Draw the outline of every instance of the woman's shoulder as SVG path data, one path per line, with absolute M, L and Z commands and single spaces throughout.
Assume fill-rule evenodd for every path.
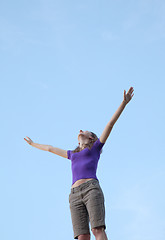
M 99 137 L 94 143 L 92 147 L 92 148 L 96 148 L 100 150 L 101 150 L 104 145 L 105 144 L 101 142 Z
M 67 153 L 68 159 L 72 159 L 71 158 L 73 151 L 71 150 L 67 150 Z

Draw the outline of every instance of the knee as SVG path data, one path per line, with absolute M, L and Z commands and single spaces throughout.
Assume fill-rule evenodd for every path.
M 83 234 L 78 236 L 78 240 L 90 240 L 90 235 L 88 234 Z
M 97 236 L 102 234 L 104 230 L 104 227 L 97 227 L 92 229 L 92 233 L 93 233 L 96 238 Z

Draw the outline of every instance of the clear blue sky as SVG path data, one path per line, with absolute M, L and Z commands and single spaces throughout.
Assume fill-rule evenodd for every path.
M 68 199 L 72 178 L 70 161 L 51 153 L 42 151 L 30 146 L 24 141 L 24 137 L 29 136 L 34 142 L 50 145 L 64 149 L 73 149 L 78 145 L 77 136 L 80 129 L 92 131 L 99 136 L 123 99 L 123 92 L 133 86 L 135 95 L 124 111 L 114 127 L 103 149 L 98 168 L 97 174 L 105 196 L 107 234 L 110 240 L 164 240 L 165 232 L 165 194 L 164 190 L 165 182 L 165 103 L 164 99 L 165 79 L 165 4 L 164 0 L 113 1 L 101 0 L 69 1 L 43 0 L 15 1 L 8 0 L 0 2 L 0 86 L 1 92 L 0 97 L 1 115 L 0 122 L 1 128 L 0 187 L 1 194 L 0 201 L 0 240 L 60 240 L 73 239 L 72 227 Z

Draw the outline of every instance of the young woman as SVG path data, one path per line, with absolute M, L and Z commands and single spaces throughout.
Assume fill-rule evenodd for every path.
M 78 137 L 79 146 L 73 151 L 69 150 L 64 150 L 54 147 L 50 145 L 46 145 L 35 143 L 28 137 L 23 139 L 32 146 L 38 148 L 42 150 L 48 151 L 63 157 L 71 160 L 72 166 L 72 184 L 71 191 L 69 197 L 70 208 L 74 234 L 74 238 L 80 240 L 90 240 L 89 221 L 91 226 L 92 232 L 97 240 L 108 240 L 105 231 L 106 227 L 105 222 L 105 215 L 104 196 L 98 180 L 96 176 L 97 165 L 99 160 L 102 149 L 115 123 L 130 100 L 132 99 L 134 90 L 132 86 L 128 92 L 124 91 L 124 98 L 121 104 L 108 123 L 100 137 L 98 138 L 93 132 L 80 130 Z

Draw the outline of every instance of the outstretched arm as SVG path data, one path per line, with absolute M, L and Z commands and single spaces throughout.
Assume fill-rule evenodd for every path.
M 41 150 L 48 151 L 60 156 L 65 158 L 69 157 L 67 155 L 67 151 L 59 148 L 54 147 L 50 145 L 47 145 L 35 143 L 28 137 L 24 138 L 24 139 L 28 144 Z
M 106 126 L 101 136 L 100 137 L 100 141 L 103 143 L 105 143 L 110 134 L 111 131 L 114 125 L 123 111 L 125 107 L 132 98 L 134 94 L 133 93 L 134 90 L 132 86 L 126 94 L 126 92 L 124 89 L 124 98 L 122 102 L 117 110 L 114 114 L 111 119 Z

